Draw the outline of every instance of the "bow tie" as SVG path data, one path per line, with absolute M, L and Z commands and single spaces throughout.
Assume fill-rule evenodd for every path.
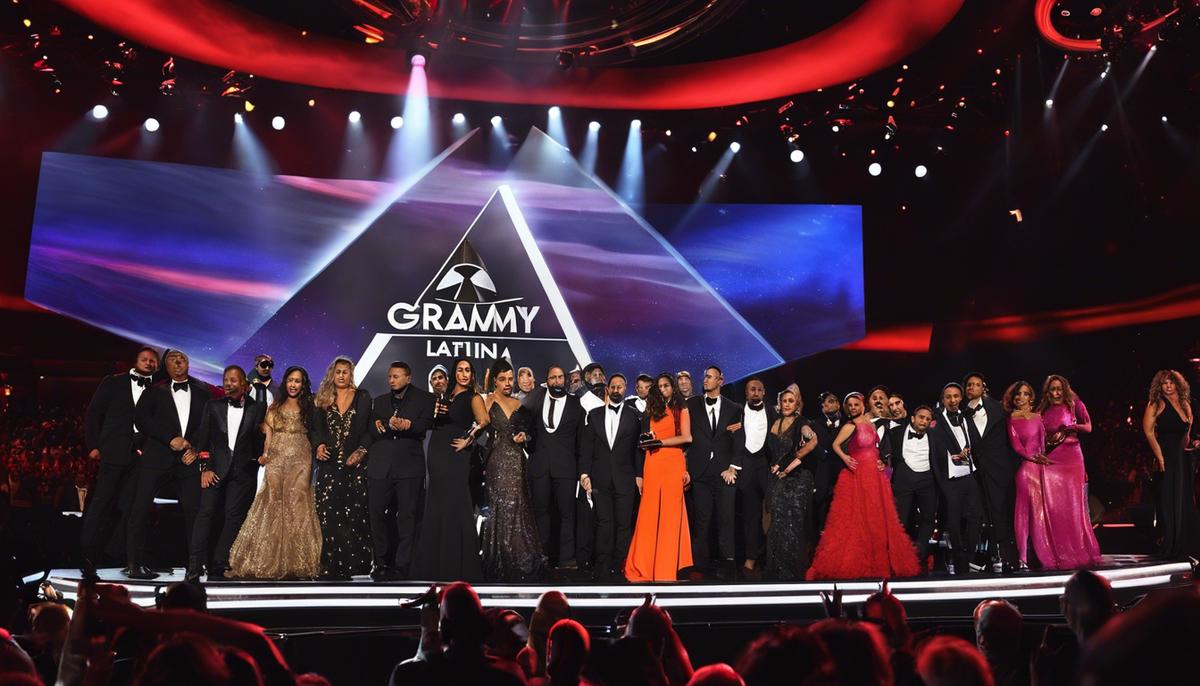
M 715 398 L 705 397 L 705 404 L 709 406 L 713 406 L 718 402 L 719 398 Z
M 913 440 L 920 440 L 924 439 L 925 435 L 924 433 L 915 433 L 910 430 L 907 434 L 907 438 Z
M 961 424 L 962 416 L 962 412 L 948 412 L 947 415 L 950 421 L 954 426 L 958 426 Z
M 608 404 L 608 409 L 615 413 L 619 412 L 621 407 L 620 404 L 610 404 L 609 406 Z
M 245 404 L 245 396 L 236 399 L 232 397 L 227 397 L 228 404 L 232 407 L 237 408 L 243 408 Z
M 748 404 L 748 408 L 753 411 L 761 411 L 764 407 L 765 403 L 760 402 L 756 404 L 758 405 L 752 404 Z
M 975 413 L 982 409 L 982 404 L 978 408 L 973 408 L 969 406 L 962 408 L 962 414 L 969 418 L 974 417 Z
M 142 376 L 137 374 L 131 373 L 129 378 L 140 387 L 144 388 L 149 386 L 153 377 L 146 376 Z
M 182 391 L 186 392 L 189 391 L 189 385 L 186 381 L 184 382 L 172 382 L 172 391 Z

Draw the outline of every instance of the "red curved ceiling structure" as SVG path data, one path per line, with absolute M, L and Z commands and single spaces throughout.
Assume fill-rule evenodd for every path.
M 942 30 L 962 6 L 964 0 L 870 0 L 835 26 L 793 43 L 747 55 L 707 62 L 661 67 L 563 71 L 554 66 L 507 65 L 499 61 L 456 57 L 448 61 L 432 57 L 427 68 L 429 93 L 431 97 L 522 104 L 539 104 L 611 109 L 698 109 L 771 99 L 846 82 L 896 63 Z M 319 87 L 382 93 L 404 93 L 410 78 L 406 52 L 310 35 L 218 0 L 58 0 L 63 4 L 118 34 L 172 55 L 274 79 Z

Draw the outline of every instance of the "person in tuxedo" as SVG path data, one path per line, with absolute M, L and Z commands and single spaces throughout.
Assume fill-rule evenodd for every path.
M 888 399 L 888 407 L 893 423 L 892 428 L 907 423 L 908 414 L 903 396 L 895 392 L 890 392 Z
M 950 539 L 952 560 L 946 566 L 951 574 L 965 574 L 971 571 L 970 560 L 979 542 L 984 514 L 982 496 L 972 458 L 971 433 L 960 407 L 963 399 L 963 390 L 960 384 L 952 381 L 943 388 L 940 408 L 936 416 L 935 430 L 940 434 L 944 452 L 930 458 L 935 480 L 944 501 L 943 511 L 946 517 L 943 528 Z
M 702 386 L 704 395 L 690 398 L 685 402 L 690 418 L 692 443 L 686 448 L 687 469 L 692 481 L 689 519 L 692 523 L 693 562 L 699 568 L 707 567 L 711 559 L 710 540 L 713 528 L 717 530 L 718 552 L 723 563 L 732 567 L 735 555 L 734 541 L 737 470 L 732 463 L 739 446 L 740 433 L 738 424 L 742 416 L 742 406 L 722 396 L 723 374 L 719 367 L 711 365 L 705 369 Z
M 635 380 L 635 394 L 626 398 L 626 403 L 629 404 L 641 414 L 645 414 L 646 400 L 649 394 L 654 381 L 652 377 L 644 373 L 640 373 Z
M 158 370 L 159 358 L 157 351 L 149 347 L 142 347 L 137 353 L 134 366 L 128 372 L 109 376 L 102 380 L 91 400 L 85 414 L 85 441 L 89 459 L 100 461 L 100 466 L 93 492 L 88 500 L 83 516 L 81 536 L 81 570 L 86 578 L 96 578 L 96 563 L 101 561 L 110 534 L 120 541 L 124 540 L 127 516 L 131 509 L 137 483 L 139 454 L 143 439 L 135 424 L 135 408 L 143 393 L 152 385 L 152 375 Z M 115 522 L 109 522 L 115 509 L 119 513 Z
M 267 354 L 263 353 L 255 356 L 255 364 L 248 377 L 249 385 L 249 397 L 256 402 L 262 402 L 270 406 L 280 394 L 279 384 L 271 377 L 275 364 L 272 357 Z
M 642 417 L 636 408 L 625 402 L 626 380 L 622 374 L 614 374 L 608 381 L 606 404 L 590 411 L 582 438 L 579 463 L 580 484 L 594 502 L 596 529 L 596 557 L 595 576 L 599 581 L 612 578 L 622 573 L 632 537 L 635 502 L 637 492 L 636 475 L 640 473 L 644 452 L 638 448 Z
M 433 395 L 411 384 L 411 367 L 404 361 L 394 361 L 388 368 L 389 393 L 374 397 L 367 443 L 367 492 L 373 555 L 372 579 L 385 581 L 407 578 L 411 561 L 421 491 L 426 474 L 424 440 L 433 423 Z M 388 550 L 393 526 L 396 532 L 394 554 Z M 387 518 L 390 510 L 394 523 Z
M 200 505 L 191 539 L 186 580 L 198 581 L 205 569 L 214 512 L 219 508 L 223 509 L 224 521 L 217 542 L 213 564 L 209 569 L 208 580 L 223 579 L 227 570 L 230 550 L 252 502 L 256 487 L 256 476 L 265 445 L 265 435 L 262 429 L 267 405 L 247 400 L 248 384 L 245 372 L 240 366 L 232 365 L 224 369 L 223 378 L 224 398 L 209 401 L 202 414 L 201 425 L 194 448 L 202 458 L 199 477 L 201 490 Z
M 516 377 L 516 387 L 513 393 L 513 397 L 519 400 L 523 400 L 529 393 L 533 392 L 536 386 L 535 378 L 531 368 L 522 366 L 518 369 Z
M 889 429 L 881 447 L 892 467 L 892 490 L 901 525 L 913 535 L 919 561 L 923 570 L 929 553 L 929 541 L 933 531 L 938 503 L 932 460 L 947 453 L 941 433 L 928 430 L 933 421 L 933 410 L 926 405 L 916 407 L 907 424 Z M 914 508 L 917 514 L 915 530 L 912 526 Z
M 867 395 L 867 410 L 872 423 L 878 428 L 880 419 L 890 419 L 891 417 L 887 407 L 890 393 L 887 387 L 883 385 L 877 385 L 870 390 Z
M 577 569 L 575 536 L 576 516 L 576 489 L 579 482 L 578 459 L 579 443 L 585 416 L 578 397 L 567 393 L 565 372 L 562 367 L 554 365 L 548 368 L 545 386 L 526 397 L 525 403 L 534 416 L 531 440 L 527 448 L 530 452 L 528 467 L 534 514 L 540 538 L 549 558 L 557 561 L 559 568 Z M 552 546 L 552 529 L 551 514 L 553 509 L 558 510 L 558 546 Z
M 964 379 L 966 403 L 962 408 L 964 416 L 970 420 L 967 424 L 972 447 L 972 458 L 977 468 L 976 479 L 980 482 L 985 510 L 985 521 L 990 524 L 993 541 L 993 569 L 997 572 L 1015 570 L 1018 563 L 1013 526 L 1015 505 L 1015 476 L 1020 462 L 1010 444 L 1008 436 L 1008 413 L 1000 402 L 987 395 L 986 381 L 981 373 L 970 373 Z
M 817 397 L 821 413 L 813 423 L 818 442 L 819 455 L 816 463 L 815 488 L 813 506 L 813 522 L 817 538 L 824 528 L 837 479 L 844 464 L 833 451 L 832 444 L 833 440 L 846 420 L 842 412 L 841 401 L 837 395 L 829 391 L 824 391 Z
M 143 452 L 138 468 L 137 484 L 129 515 L 126 535 L 127 566 L 123 571 L 127 577 L 135 579 L 152 579 L 159 576 L 144 565 L 144 549 L 147 521 L 156 492 L 175 482 L 185 525 L 185 541 L 190 540 L 200 502 L 199 466 L 194 445 L 199 434 L 203 410 L 210 397 L 209 386 L 189 376 L 189 357 L 180 350 L 172 350 L 162 358 L 170 382 L 147 389 L 136 406 L 135 419 L 139 432 L 144 438 Z
M 604 405 L 607 392 L 607 382 L 605 373 L 600 364 L 592 362 L 583 369 L 583 382 L 578 394 L 582 408 L 585 415 L 592 410 Z
M 577 366 L 570 371 L 568 381 L 569 386 L 568 391 L 570 395 L 578 395 L 585 387 L 582 370 Z
M 762 381 L 756 377 L 751 377 L 745 384 L 746 404 L 735 426 L 741 435 L 730 466 L 735 469 L 736 485 L 742 501 L 742 526 L 745 549 L 742 574 L 754 580 L 759 576 L 756 566 L 759 558 L 764 552 L 765 538 L 763 526 L 763 508 L 768 492 L 768 482 L 772 457 L 766 436 L 778 415 L 776 409 L 765 402 L 765 387 Z

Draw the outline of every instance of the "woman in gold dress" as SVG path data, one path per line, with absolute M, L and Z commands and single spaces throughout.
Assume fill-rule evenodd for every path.
M 314 493 L 310 484 L 312 459 L 317 445 L 324 443 L 321 425 L 316 419 L 310 380 L 304 368 L 294 366 L 287 369 L 283 383 L 284 391 L 268 409 L 264 426 L 266 441 L 264 452 L 258 461 L 265 466 L 265 478 L 231 550 L 230 559 L 231 577 L 264 579 L 313 578 L 320 574 L 322 535 L 315 508 Z

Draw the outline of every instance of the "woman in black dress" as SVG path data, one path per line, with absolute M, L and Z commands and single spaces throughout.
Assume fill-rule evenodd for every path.
M 366 452 L 367 431 L 371 408 L 371 398 L 367 391 L 356 387 L 353 380 L 354 364 L 349 358 L 340 355 L 330 364 L 314 398 L 319 428 L 324 434 L 324 442 L 318 446 L 315 482 L 316 509 L 322 532 L 321 568 L 323 579 L 347 580 L 353 575 L 370 573 L 372 559 L 367 497 L 366 471 L 361 465 Z
M 1200 557 L 1200 519 L 1194 498 L 1195 452 L 1184 450 L 1193 421 L 1189 386 L 1182 374 L 1174 370 L 1161 370 L 1155 376 L 1150 386 L 1149 399 L 1143 418 L 1143 429 L 1156 461 L 1155 469 L 1162 474 L 1158 508 L 1162 537 L 1162 543 L 1159 552 L 1162 557 L 1170 559 L 1184 559 L 1190 556 Z
M 490 423 L 482 397 L 477 393 L 474 369 L 467 358 L 457 358 L 453 367 L 453 386 L 449 392 L 449 398 L 439 398 L 435 413 L 434 428 L 430 438 L 427 461 L 426 497 L 419 541 L 412 565 L 411 577 L 431 581 L 479 581 L 482 577 L 479 539 L 476 532 L 473 506 L 468 482 L 475 437 Z
M 481 535 L 483 567 L 487 579 L 508 582 L 529 582 L 541 580 L 547 564 L 532 513 L 524 449 L 532 421 L 532 414 L 513 394 L 515 383 L 512 366 L 501 358 L 492 367 L 490 376 L 495 390 L 486 401 L 490 424 L 490 438 L 487 450 L 485 494 L 488 516 L 483 522 Z
M 772 457 L 770 492 L 768 498 L 770 521 L 767 537 L 767 564 L 765 576 L 770 581 L 788 581 L 803 580 L 810 562 L 808 534 L 811 522 L 813 493 L 815 488 L 815 458 L 804 459 L 817 447 L 816 435 L 809 421 L 800 414 L 802 403 L 798 391 L 790 387 L 779 394 L 780 415 L 769 428 L 767 440 Z

